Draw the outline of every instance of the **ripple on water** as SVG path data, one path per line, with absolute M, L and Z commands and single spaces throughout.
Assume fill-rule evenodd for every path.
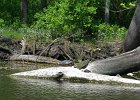
M 9 85 L 7 89 L 11 89 L 6 91 L 8 92 L 13 94 L 11 98 L 5 100 L 94 100 L 92 99 L 97 100 L 139 100 L 140 96 L 140 87 L 130 87 L 116 86 L 102 85 L 87 83 L 72 83 L 66 82 L 62 83 L 58 83 L 54 81 L 43 80 L 39 79 L 35 79 L 17 78 L 11 78 L 13 79 L 9 79 L 11 83 L 9 83 Z M 2 100 L 1 98 L 0 100 Z
M 3 70 L 0 70 L 0 100 L 139 100 L 140 98 L 140 87 L 133 87 L 115 86 L 106 85 L 102 84 L 102 85 L 87 83 L 72 83 L 66 82 L 62 83 L 58 83 L 54 81 L 51 81 L 39 79 L 35 79 L 17 78 L 12 78 L 4 76 L 1 75 L 9 73 L 11 73 L 22 70 L 23 72 L 22 66 L 18 67 L 16 67 L 16 70 L 8 70 L 8 72 Z M 38 67 L 31 67 L 28 69 L 33 69 Z M 3 64 L 5 65 L 1 67 L 5 67 L 6 64 Z M 11 68 L 15 68 L 13 65 Z

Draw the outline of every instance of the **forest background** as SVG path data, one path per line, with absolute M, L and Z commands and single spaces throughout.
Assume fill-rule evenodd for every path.
M 44 42 L 48 42 L 57 38 L 62 38 L 75 42 L 85 43 L 87 42 L 94 43 L 98 41 L 102 41 L 123 40 L 125 36 L 136 7 L 137 3 L 136 0 L 1 0 L 0 7 L 0 34 L 2 37 L 11 38 L 15 40 L 20 40 L 24 37 L 28 40 L 34 40 Z

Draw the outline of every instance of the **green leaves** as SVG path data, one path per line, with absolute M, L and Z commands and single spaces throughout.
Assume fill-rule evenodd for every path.
M 4 20 L 0 18 L 0 26 L 4 26 Z
M 126 3 L 122 3 L 119 5 L 123 8 L 128 9 L 136 6 L 136 2 L 128 2 Z
M 87 12 L 91 13 L 96 14 L 96 8 L 94 7 L 87 7 Z
M 109 25 L 102 23 L 103 24 L 99 24 L 99 25 L 95 27 L 98 32 L 99 35 L 98 36 L 99 39 L 104 40 L 110 40 L 119 39 L 123 39 L 125 36 L 125 32 L 127 31 L 126 28 L 122 27 L 120 28 L 119 26 L 115 25 Z
M 71 34 L 79 32 L 79 30 L 83 31 L 87 28 L 88 28 L 92 27 L 93 23 L 92 25 L 93 20 L 94 22 L 93 15 L 96 14 L 96 9 L 94 0 L 56 0 L 53 4 L 48 7 L 48 9 L 45 9 L 44 12 L 39 14 L 37 13 L 35 17 L 37 20 L 35 24 L 36 27 L 45 28 L 48 30 L 50 30 L 52 32 L 52 36 L 54 32 L 56 34 L 54 35 L 60 36 L 64 35 L 62 36 L 68 35 L 70 36 Z M 57 34 L 58 33 L 60 34 Z

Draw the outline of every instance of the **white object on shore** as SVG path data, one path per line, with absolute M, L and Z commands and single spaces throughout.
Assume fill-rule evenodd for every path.
M 64 74 L 64 78 L 75 78 L 79 79 L 77 78 L 82 79 L 80 78 L 86 79 L 90 81 L 94 80 L 96 81 L 111 82 L 123 83 L 132 84 L 140 84 L 140 81 L 138 80 L 123 78 L 115 76 L 104 75 L 100 74 L 92 73 L 86 73 L 76 68 L 70 67 L 50 67 L 52 68 L 48 68 L 35 70 L 23 72 L 13 74 L 11 75 L 18 76 L 28 76 L 39 77 L 43 77 L 47 78 L 52 77 L 58 73 L 61 72 Z

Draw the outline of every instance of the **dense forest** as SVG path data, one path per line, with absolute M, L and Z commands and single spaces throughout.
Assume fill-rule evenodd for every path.
M 9 37 L 15 39 L 21 39 L 23 36 L 28 39 L 37 38 L 37 40 L 48 41 L 51 39 L 56 39 L 54 38 L 62 37 L 73 41 L 82 42 L 89 40 L 92 41 L 101 40 L 124 39 L 125 33 L 127 29 L 128 28 L 136 7 L 136 0 L 7 0 L 1 0 L 0 7 L 1 11 L 0 12 L 0 34 L 5 37 Z
M 95 80 L 100 81 L 100 80 L 91 78 L 90 74 L 95 73 L 115 76 L 119 74 L 120 75 L 125 75 L 128 73 L 140 70 L 140 59 L 140 46 L 140 30 L 139 32 L 140 24 L 140 0 L 18 0 L 2 0 L 0 4 L 0 52 L 0 59 L 4 60 L 15 61 L 29 62 L 38 63 L 44 63 L 65 66 L 73 66 L 63 71 L 65 67 L 58 69 L 55 74 L 50 75 L 52 78 L 60 80 L 64 75 L 68 75 L 65 71 L 70 73 L 67 78 L 72 77 L 76 77 L 81 78 L 77 75 L 83 74 L 83 78 L 90 80 Z M 74 68 L 76 75 L 71 77 Z M 105 81 L 109 81 L 108 80 L 101 76 L 101 80 Z M 52 73 L 58 68 L 52 68 Z M 86 77 L 86 76 L 88 72 L 90 77 Z M 108 76 L 109 80 L 113 78 L 109 77 Z M 135 83 L 139 83 L 139 81 Z

